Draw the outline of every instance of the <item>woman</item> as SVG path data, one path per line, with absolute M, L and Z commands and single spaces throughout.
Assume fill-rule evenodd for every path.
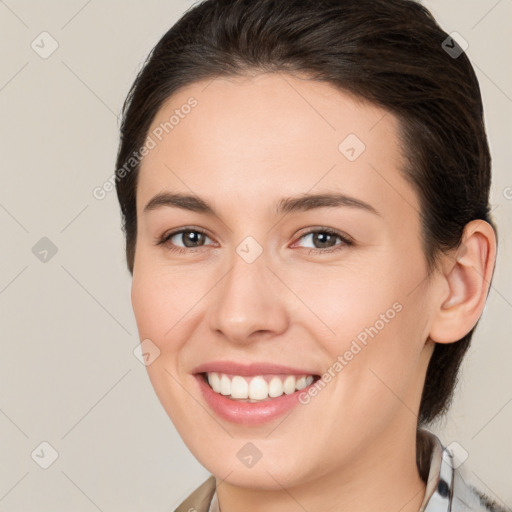
M 158 355 L 146 368 L 161 403 L 190 450 L 213 475 L 175 510 L 219 511 L 374 510 L 418 511 L 503 510 L 481 492 L 465 482 L 463 460 L 424 427 L 448 409 L 460 364 L 485 305 L 496 258 L 496 231 L 489 213 L 490 160 L 478 83 L 469 60 L 459 45 L 442 30 L 424 7 L 410 0 L 207 0 L 187 12 L 156 45 L 133 85 L 124 106 L 116 185 L 123 217 L 128 267 L 133 276 L 132 302 L 141 340 Z

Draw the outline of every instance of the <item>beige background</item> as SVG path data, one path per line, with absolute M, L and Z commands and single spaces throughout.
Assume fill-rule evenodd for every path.
M 118 114 L 129 87 L 149 50 L 192 2 L 181 0 L 122 1 L 118 0 L 28 1 L 0 0 L 0 38 L 2 62 L 0 67 L 1 153 L 0 225 L 2 238 L 0 261 L 1 356 L 0 361 L 0 511 L 170 511 L 209 474 L 188 452 L 154 394 L 144 367 L 132 353 L 139 340 L 129 298 L 130 278 L 125 266 L 119 211 L 115 191 L 98 201 L 91 192 L 113 173 L 118 140 Z M 492 201 L 500 232 L 500 252 L 493 286 L 484 315 L 465 363 L 456 400 L 448 417 L 434 429 L 445 445 L 456 441 L 470 454 L 466 462 L 481 490 L 512 507 L 512 395 L 510 319 L 512 315 L 511 261 L 512 219 L 512 115 L 511 38 L 512 0 L 434 0 L 425 2 L 447 32 L 457 31 L 469 42 L 468 52 L 481 83 L 494 166 Z M 44 250 L 43 236 L 51 240 L 57 251 L 43 262 L 33 253 Z M 51 448 L 40 443 L 48 442 L 59 456 L 46 470 L 39 465 L 51 462 Z M 59 45 L 56 51 L 45 59 L 40 54 L 51 49 L 52 39 Z

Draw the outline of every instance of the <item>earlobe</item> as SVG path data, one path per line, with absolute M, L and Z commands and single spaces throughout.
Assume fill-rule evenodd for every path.
M 490 224 L 482 220 L 474 220 L 466 225 L 461 245 L 455 255 L 446 254 L 444 260 L 442 281 L 444 290 L 448 289 L 448 293 L 440 294 L 439 302 L 435 307 L 435 312 L 430 332 L 430 338 L 434 341 L 440 343 L 450 343 L 460 340 L 476 325 L 484 308 L 493 274 L 496 254 L 496 238 L 494 230 Z

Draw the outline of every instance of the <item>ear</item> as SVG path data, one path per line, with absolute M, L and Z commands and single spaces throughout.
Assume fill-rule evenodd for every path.
M 438 302 L 435 306 L 434 316 L 430 332 L 430 338 L 434 341 L 440 343 L 450 343 L 460 340 L 475 326 L 481 315 L 485 305 L 494 269 L 496 256 L 496 236 L 494 230 L 490 224 L 482 220 L 473 220 L 465 226 L 462 242 L 454 257 L 452 253 L 443 256 L 441 285 Z

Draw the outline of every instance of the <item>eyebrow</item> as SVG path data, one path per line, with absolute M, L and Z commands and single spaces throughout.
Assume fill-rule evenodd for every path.
M 296 212 L 301 212 L 328 207 L 345 207 L 354 208 L 369 212 L 376 215 L 381 215 L 373 206 L 359 199 L 340 193 L 323 193 L 319 194 L 305 194 L 298 196 L 281 199 L 277 204 L 275 210 L 276 214 Z M 145 206 L 143 212 L 146 213 L 164 207 L 172 207 L 218 217 L 216 211 L 204 200 L 196 196 L 179 193 L 161 192 L 153 197 Z

